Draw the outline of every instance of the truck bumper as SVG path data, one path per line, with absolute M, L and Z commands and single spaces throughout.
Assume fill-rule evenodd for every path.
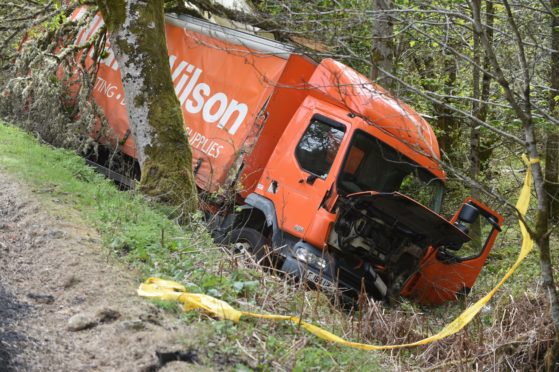
M 379 295 L 371 281 L 370 275 L 364 270 L 340 258 L 324 252 L 303 241 L 299 241 L 285 253 L 285 259 L 281 270 L 295 279 L 303 281 L 313 289 L 318 289 L 330 294 L 340 296 L 345 300 L 354 299 L 361 293 L 365 284 L 364 290 L 373 297 L 379 298 Z M 365 277 L 365 281 L 361 280 Z

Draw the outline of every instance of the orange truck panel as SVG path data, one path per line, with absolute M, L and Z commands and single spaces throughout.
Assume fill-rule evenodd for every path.
M 436 305 L 449 301 L 455 300 L 458 294 L 467 293 L 473 286 L 479 274 L 485 263 L 499 232 L 498 230 L 493 229 L 487 238 L 484 246 L 479 255 L 454 262 L 446 262 L 438 258 L 437 251 L 432 246 L 422 261 L 418 273 L 410 279 L 401 292 L 408 297 L 414 298 L 421 303 Z M 471 203 L 489 215 L 494 216 L 498 225 L 502 226 L 504 220 L 502 216 L 491 209 L 487 206 L 471 198 L 467 198 L 464 204 Z M 458 212 L 451 220 L 452 224 L 456 222 L 458 218 Z
M 440 178 L 444 178 L 444 174 L 438 162 L 440 158 L 440 151 L 436 137 L 431 127 L 418 113 L 405 103 L 394 98 L 388 92 L 359 73 L 337 61 L 330 59 L 324 59 L 314 73 L 309 82 L 314 88 L 321 91 L 340 102 L 350 111 L 364 119 L 368 125 L 375 127 L 399 142 L 397 149 L 413 159 Z
M 351 127 L 346 111 L 340 108 L 312 97 L 307 97 L 293 116 L 290 123 L 271 156 L 260 182 L 261 186 L 256 192 L 273 201 L 276 206 L 278 222 L 283 231 L 301 238 L 305 235 L 316 216 L 325 195 L 331 188 L 337 176 L 336 172 L 331 172 L 323 179 L 319 177 L 311 185 L 306 180 L 309 174 L 299 165 L 295 155 L 295 148 L 298 144 L 296 139 L 300 138 L 315 114 L 327 115 L 346 127 L 346 134 L 342 141 L 339 152 L 343 152 L 349 142 L 348 132 Z M 332 166 L 333 169 L 337 168 L 342 161 L 342 157 L 337 157 Z M 315 226 L 312 230 L 320 230 Z
M 260 133 L 257 117 L 264 103 L 272 92 L 288 61 L 271 53 L 259 53 L 244 46 L 225 41 L 195 31 L 183 29 L 185 22 L 175 18 L 168 18 L 166 28 L 169 63 L 174 86 L 181 106 L 188 136 L 193 153 L 193 166 L 197 167 L 196 181 L 199 187 L 210 192 L 216 191 L 230 175 L 234 176 L 239 166 L 236 162 L 241 152 L 250 152 Z M 101 61 L 94 92 L 95 99 L 103 109 L 112 129 L 119 138 L 123 138 L 128 129 L 128 119 L 119 67 L 113 53 L 109 50 L 108 56 Z M 91 25 L 78 35 L 78 44 L 82 44 L 104 24 L 100 16 L 96 16 Z M 133 139 L 129 138 L 123 147 L 123 151 L 134 158 L 135 154 Z M 83 11 L 76 11 L 74 20 L 84 15 Z
M 316 67 L 316 63 L 308 58 L 297 54 L 292 54 L 289 58 L 283 73 L 279 79 L 273 94 L 265 110 L 266 120 L 260 136 L 254 147 L 252 155 L 245 157 L 245 166 L 240 180 L 244 186 L 240 194 L 244 197 L 254 191 L 265 167 L 280 138 L 284 132 L 295 112 L 309 92 L 307 82 Z

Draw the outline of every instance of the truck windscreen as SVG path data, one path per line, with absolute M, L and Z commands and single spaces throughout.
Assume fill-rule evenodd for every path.
M 429 172 L 399 152 L 363 131 L 357 130 L 354 135 L 347 153 L 337 185 L 340 194 L 345 195 L 365 191 L 390 192 L 400 192 L 431 208 L 436 212 L 440 211 L 442 201 L 443 189 L 442 182 Z

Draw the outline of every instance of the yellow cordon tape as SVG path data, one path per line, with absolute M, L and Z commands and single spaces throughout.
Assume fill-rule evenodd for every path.
M 181 302 L 185 311 L 200 309 L 217 318 L 226 319 L 238 322 L 241 316 L 274 320 L 285 320 L 301 326 L 309 332 L 322 339 L 362 350 L 381 350 L 403 348 L 424 345 L 439 340 L 456 333 L 467 325 L 482 308 L 486 305 L 501 286 L 515 271 L 533 247 L 533 242 L 522 220 L 520 220 L 520 227 L 523 238 L 522 246 L 517 260 L 500 281 L 489 293 L 468 308 L 457 318 L 442 329 L 439 333 L 416 342 L 397 345 L 387 345 L 381 346 L 347 341 L 319 327 L 304 321 L 295 316 L 261 314 L 236 310 L 226 302 L 204 294 L 188 293 L 185 287 L 176 282 L 154 278 L 147 279 L 145 283 L 141 284 L 137 292 L 141 296 Z M 526 214 L 530 201 L 532 177 L 530 165 L 539 162 L 539 159 L 529 159 L 523 155 L 524 161 L 528 167 L 523 186 L 516 207 L 523 218 Z

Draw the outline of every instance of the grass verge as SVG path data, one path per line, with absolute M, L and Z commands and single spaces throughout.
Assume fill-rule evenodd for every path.
M 139 270 L 146 276 L 157 276 L 173 279 L 186 284 L 190 291 L 206 293 L 225 300 L 235 306 L 249 310 L 301 315 L 307 320 L 320 322 L 325 328 L 350 338 L 361 339 L 360 324 L 351 322 L 351 315 L 339 311 L 322 295 L 291 286 L 280 278 L 265 273 L 247 257 L 241 257 L 213 244 L 201 223 L 194 222 L 187 230 L 166 217 L 170 211 L 162 206 L 151 203 L 133 191 L 121 192 L 110 182 L 85 165 L 84 160 L 72 152 L 40 144 L 31 136 L 12 126 L 0 123 L 0 170 L 18 177 L 46 199 L 66 206 L 79 212 L 80 216 L 98 229 L 105 245 L 111 252 Z M 196 323 L 197 336 L 184 341 L 185 346 L 206 349 L 206 359 L 201 361 L 211 367 L 213 363 L 223 364 L 223 359 L 240 371 L 247 368 L 265 370 L 344 370 L 353 369 L 382 370 L 383 354 L 359 351 L 325 343 L 289 324 L 250 320 L 234 324 L 228 321 L 214 321 L 199 313 L 179 314 L 175 305 L 163 302 L 155 304 L 177 314 L 190 324 Z

